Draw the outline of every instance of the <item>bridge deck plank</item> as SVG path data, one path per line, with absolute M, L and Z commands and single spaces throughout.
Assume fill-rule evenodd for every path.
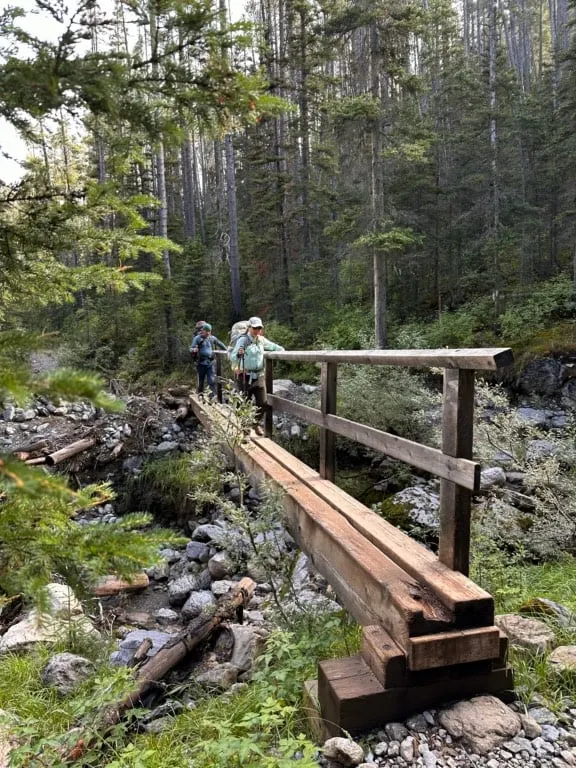
M 319 496 L 342 514 L 354 528 L 407 573 L 432 590 L 447 608 L 455 614 L 455 620 L 457 628 L 466 628 L 492 625 L 494 620 L 494 606 L 492 597 L 468 578 L 442 564 L 432 552 L 333 484 L 320 478 L 318 473 L 269 439 L 256 439 L 257 444 Z

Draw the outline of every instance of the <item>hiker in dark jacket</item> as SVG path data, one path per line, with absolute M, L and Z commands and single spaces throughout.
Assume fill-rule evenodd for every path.
M 215 346 L 222 350 L 228 349 L 219 339 L 212 335 L 212 326 L 208 323 L 204 323 L 199 331 L 192 341 L 190 349 L 192 360 L 197 363 L 198 379 L 198 386 L 197 391 L 199 395 L 203 394 L 205 383 L 207 381 L 210 389 L 212 398 L 216 397 L 216 383 L 213 363 Z

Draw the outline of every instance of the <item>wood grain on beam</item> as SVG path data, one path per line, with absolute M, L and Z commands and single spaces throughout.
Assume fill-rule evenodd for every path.
M 490 595 L 461 573 L 453 571 L 441 562 L 431 551 L 391 524 L 338 487 L 320 478 L 319 473 L 270 440 L 260 439 L 256 443 L 261 447 L 320 497 L 340 512 L 354 528 L 405 571 L 421 582 L 427 585 L 454 614 L 457 627 L 491 626 L 494 620 L 494 604 Z

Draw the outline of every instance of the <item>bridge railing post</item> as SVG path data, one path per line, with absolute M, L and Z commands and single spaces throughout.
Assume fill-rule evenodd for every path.
M 323 416 L 330 414 L 336 414 L 337 388 L 337 363 L 322 363 L 321 372 L 321 412 Z M 320 476 L 324 479 L 334 482 L 336 465 L 335 456 L 335 447 L 336 435 L 330 430 L 326 428 L 320 428 L 320 466 L 319 470 Z
M 269 359 L 265 359 L 265 382 L 267 394 L 273 394 L 273 382 L 274 378 L 273 365 L 273 360 Z M 272 405 L 268 404 L 265 409 L 264 428 L 265 436 L 272 439 L 273 433 L 273 409 Z
M 444 388 L 442 434 L 442 452 L 449 456 L 468 459 L 472 459 L 473 437 L 474 384 L 474 370 L 447 368 L 444 371 Z M 441 479 L 440 492 L 440 519 L 439 560 L 452 569 L 468 575 L 469 569 L 470 547 L 471 491 L 449 480 Z
M 217 354 L 216 357 L 216 385 L 217 401 L 222 404 L 223 398 L 222 373 L 222 356 Z

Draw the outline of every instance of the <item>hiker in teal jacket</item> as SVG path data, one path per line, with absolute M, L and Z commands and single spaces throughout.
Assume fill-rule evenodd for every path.
M 263 431 L 260 424 L 263 417 L 266 404 L 266 394 L 264 364 L 264 351 L 284 351 L 283 347 L 267 339 L 263 335 L 262 320 L 258 317 L 252 317 L 248 322 L 248 330 L 246 334 L 238 338 L 234 347 L 229 356 L 235 376 L 238 389 L 243 392 L 248 400 L 253 398 L 257 408 L 255 430 L 257 434 L 262 435 Z
M 214 351 L 215 347 L 226 351 L 227 347 L 222 342 L 212 335 L 212 326 L 208 323 L 204 323 L 192 342 L 190 347 L 191 359 L 197 363 L 198 379 L 198 386 L 197 391 L 199 395 L 203 394 L 205 383 L 207 380 L 213 399 L 216 395 L 216 383 L 213 363 L 214 359 Z

